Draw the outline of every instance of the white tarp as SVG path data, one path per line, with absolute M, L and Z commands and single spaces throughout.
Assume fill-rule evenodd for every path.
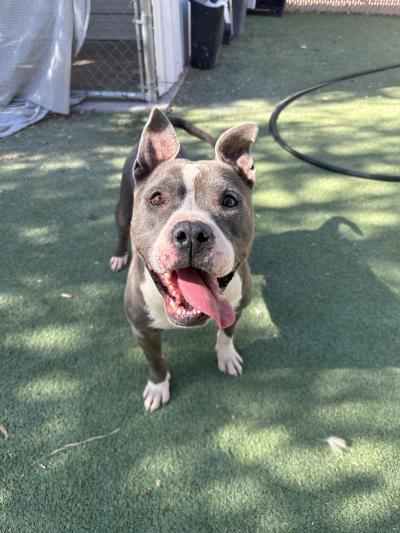
M 90 12 L 90 0 L 0 0 L 0 138 L 9 135 L 41 119 L 50 111 L 65 114 L 69 114 L 71 61 L 83 43 L 86 33 Z

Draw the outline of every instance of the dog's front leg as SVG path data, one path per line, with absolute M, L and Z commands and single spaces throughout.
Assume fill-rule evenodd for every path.
M 161 330 L 138 330 L 132 326 L 133 332 L 149 363 L 150 367 L 150 378 L 147 383 L 143 393 L 145 410 L 152 412 L 168 402 L 170 397 L 169 383 L 170 379 L 170 375 L 165 360 L 162 356 Z
M 121 270 L 127 266 L 128 262 L 128 246 L 133 205 L 134 184 L 132 174 L 132 168 L 136 154 L 136 147 L 134 147 L 124 166 L 122 178 L 120 186 L 120 192 L 118 202 L 115 211 L 115 220 L 118 231 L 118 243 L 114 254 L 110 260 L 110 267 L 112 271 L 116 272 Z
M 240 313 L 236 313 L 236 322 L 231 326 L 225 329 L 218 329 L 216 347 L 218 367 L 221 372 L 231 374 L 229 375 L 237 376 L 241 375 L 243 371 L 242 367 L 243 365 L 243 361 L 241 357 L 234 347 L 233 336 L 235 327 L 240 317 Z

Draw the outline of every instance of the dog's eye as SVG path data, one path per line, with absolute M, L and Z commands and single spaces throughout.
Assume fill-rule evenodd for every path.
M 162 195 L 160 192 L 156 192 L 151 196 L 150 201 L 150 203 L 154 206 L 159 206 L 165 203 Z
M 222 206 L 229 208 L 235 207 L 238 203 L 238 200 L 231 194 L 227 194 L 223 197 L 222 202 Z

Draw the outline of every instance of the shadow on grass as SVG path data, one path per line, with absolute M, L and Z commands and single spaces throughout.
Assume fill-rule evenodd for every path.
M 291 367 L 333 368 L 349 367 L 368 368 L 399 365 L 397 334 L 400 324 L 400 299 L 372 272 L 359 248 L 367 246 L 362 239 L 362 231 L 353 223 L 344 217 L 332 217 L 315 230 L 291 231 L 276 235 L 262 235 L 257 238 L 254 245 L 252 267 L 253 273 L 266 276 L 267 280 L 262 292 L 273 322 L 279 330 L 279 336 L 266 347 L 270 368 Z M 349 239 L 338 230 L 342 224 L 361 240 Z M 394 344 L 386 342 L 392 338 Z M 387 349 L 382 349 L 383 341 Z

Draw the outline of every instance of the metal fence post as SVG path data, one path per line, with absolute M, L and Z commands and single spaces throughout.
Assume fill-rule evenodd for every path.
M 152 13 L 151 0 L 140 0 L 141 20 L 144 65 L 145 69 L 146 89 L 146 100 L 152 103 L 157 101 L 157 83 L 155 57 L 155 50 Z
M 139 0 L 133 0 L 132 2 L 134 10 L 134 17 L 133 21 L 135 25 L 137 54 L 138 60 L 139 72 L 140 88 L 142 95 L 143 99 L 145 99 L 145 82 L 144 77 L 143 56 L 143 52 L 141 27 L 141 22 L 139 17 L 140 9 L 138 3 Z

